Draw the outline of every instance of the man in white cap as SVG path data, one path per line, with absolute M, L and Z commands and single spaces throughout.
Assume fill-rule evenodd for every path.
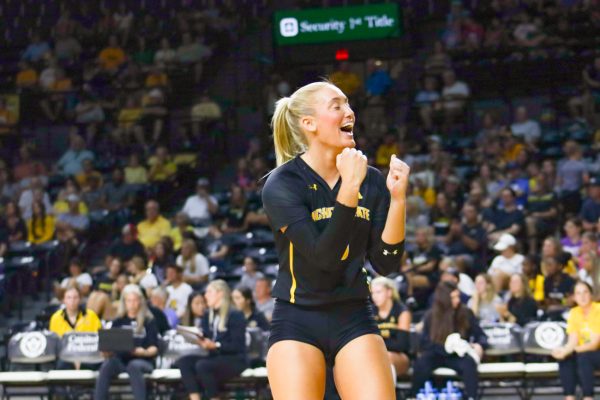
M 522 273 L 522 265 L 525 258 L 515 250 L 517 242 L 514 236 L 504 232 L 494 246 L 494 250 L 495 250 L 501 253 L 494 258 L 487 272 L 492 276 L 496 293 L 506 289 L 510 276 L 517 273 Z

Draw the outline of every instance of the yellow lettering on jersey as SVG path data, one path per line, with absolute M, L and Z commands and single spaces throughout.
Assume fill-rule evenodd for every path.
M 342 255 L 341 260 L 343 261 L 347 259 L 349 254 L 349 245 L 348 245 L 345 250 L 344 254 Z
M 296 280 L 294 272 L 293 253 L 293 245 L 291 241 L 290 240 L 289 247 L 289 260 L 290 272 L 292 280 L 292 282 L 290 290 L 290 303 L 295 303 L 295 295 L 296 285 Z
M 316 222 L 325 219 L 329 219 L 332 217 L 333 207 L 324 207 L 313 210 L 311 214 L 312 220 Z M 357 218 L 360 218 L 365 220 L 370 221 L 370 209 L 360 206 L 358 206 L 355 214 Z
M 363 197 L 359 191 L 358 195 L 358 199 L 361 200 L 363 199 Z

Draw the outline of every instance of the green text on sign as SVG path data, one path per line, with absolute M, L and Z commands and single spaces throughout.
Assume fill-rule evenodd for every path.
M 387 3 L 370 5 L 297 10 L 292 10 L 276 12 L 274 18 L 274 34 L 277 45 L 286 45 L 316 43 L 339 41 L 381 39 L 400 36 L 402 29 L 399 9 L 397 4 Z

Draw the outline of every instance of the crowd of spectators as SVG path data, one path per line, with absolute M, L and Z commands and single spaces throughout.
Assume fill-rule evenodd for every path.
M 187 75 L 193 84 L 202 83 L 208 62 L 223 43 L 219 37 L 235 40 L 237 16 L 225 1 L 222 7 L 194 13 L 179 10 L 165 19 L 135 14 L 122 5 L 112 10 L 62 9 L 51 33 L 35 33 L 23 52 L 15 82 L 23 97 L 24 110 L 39 110 L 43 123 L 71 125 L 68 150 L 52 165 L 37 161 L 39 149 L 25 142 L 13 159 L 0 164 L 1 227 L 0 257 L 9 253 L 11 246 L 26 242 L 39 245 L 57 240 L 61 256 L 48 275 L 38 275 L 36 285 L 41 288 L 44 279 L 53 279 L 54 303 L 63 306 L 50 317 L 50 329 L 60 335 L 70 330 L 95 331 L 112 320 L 114 326 L 148 326 L 132 357 L 111 357 L 103 364 L 96 395 L 103 398 L 107 380 L 119 372 L 129 372 L 136 397 L 145 396 L 140 379 L 157 354 L 155 336 L 181 325 L 200 326 L 212 334 L 198 345 L 211 353 L 231 357 L 209 362 L 193 355 L 180 364 L 187 392 L 214 394 L 218 384 L 241 371 L 238 321 L 267 331 L 274 304 L 270 294 L 273 270 L 268 269 L 271 239 L 250 250 L 244 246 L 270 229 L 260 201 L 261 184 L 272 165 L 259 140 L 251 140 L 246 155 L 235 160 L 235 173 L 227 190 L 215 192 L 209 179 L 193 174 L 194 187 L 181 187 L 180 172 L 187 167 L 177 152 L 203 143 L 205 134 L 221 122 L 224 110 L 205 91 L 185 109 L 190 118 L 176 130 L 169 119 L 175 76 Z M 524 325 L 536 319 L 561 320 L 564 311 L 580 303 L 574 297 L 578 279 L 590 285 L 592 298 L 600 301 L 600 164 L 595 95 L 600 84 L 597 60 L 583 70 L 583 92 L 569 101 L 569 114 L 561 116 L 559 139 L 551 139 L 549 128 L 529 106 L 517 106 L 508 118 L 488 110 L 477 122 L 479 129 L 465 132 L 464 118 L 472 93 L 467 76 L 459 76 L 453 66 L 468 53 L 515 62 L 527 58 L 551 58 L 581 50 L 573 39 L 594 31 L 597 20 L 593 2 L 577 2 L 566 11 L 556 2 L 522 1 L 491 1 L 470 8 L 453 1 L 444 32 L 421 66 L 423 86 L 411 91 L 407 86 L 408 62 L 366 61 L 364 81 L 349 63 L 341 63 L 329 78 L 346 92 L 358 116 L 357 145 L 383 173 L 393 153 L 411 165 L 410 188 L 407 199 L 406 254 L 394 280 L 374 279 L 372 287 L 378 320 L 397 375 L 403 375 L 410 364 L 405 343 L 393 331 L 407 331 L 413 322 L 424 321 L 424 351 L 417 364 L 423 373 L 414 378 L 418 387 L 436 365 L 440 342 L 436 332 L 458 329 L 478 337 L 480 357 L 485 343 L 477 324 L 503 321 Z M 268 112 L 277 98 L 290 93 L 293 83 L 274 73 L 264 92 Z M 115 236 L 100 260 L 87 257 L 86 248 Z M 216 311 L 234 332 L 230 338 L 212 330 Z M 462 317 L 459 328 L 436 318 L 452 310 Z M 119 158 L 107 168 L 103 161 L 107 150 Z M 407 132 L 407 118 L 414 113 L 415 134 Z M 458 139 L 449 134 L 458 127 L 464 131 Z M 60 365 L 64 368 L 94 368 L 80 365 Z M 410 110 L 397 97 L 407 97 Z M 228 278 L 230 286 L 222 284 L 218 277 Z M 97 49 L 98 37 L 106 44 Z

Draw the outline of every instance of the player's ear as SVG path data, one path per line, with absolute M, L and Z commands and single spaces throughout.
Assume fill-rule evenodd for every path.
M 316 119 L 312 116 L 307 115 L 300 118 L 300 122 L 299 120 L 301 126 L 305 132 L 315 133 L 317 128 L 316 123 Z

